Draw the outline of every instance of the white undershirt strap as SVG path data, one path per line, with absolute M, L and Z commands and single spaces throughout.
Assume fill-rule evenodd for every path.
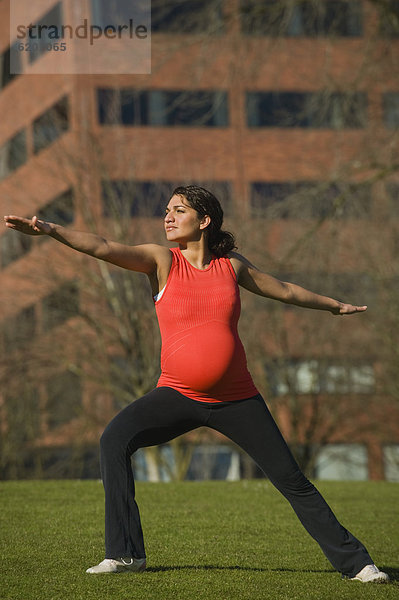
M 154 300 L 155 302 L 159 300 L 162 296 L 165 290 L 166 286 L 166 285 L 154 296 Z

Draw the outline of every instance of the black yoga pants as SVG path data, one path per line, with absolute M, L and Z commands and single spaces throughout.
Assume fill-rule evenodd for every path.
M 197 402 L 168 387 L 159 387 L 134 402 L 121 411 L 107 426 L 101 438 L 101 471 L 105 492 L 105 542 L 106 558 L 128 557 L 145 558 L 144 542 L 138 507 L 134 497 L 134 482 L 131 464 L 131 455 L 139 448 L 165 443 L 178 436 L 201 426 L 207 426 L 224 434 L 249 454 L 279 491 L 285 496 L 308 533 L 315 539 L 334 568 L 346 576 L 354 576 L 365 566 L 373 562 L 364 546 L 340 524 L 323 498 L 310 481 L 304 476 L 286 444 L 262 397 L 258 395 L 241 401 L 214 403 Z

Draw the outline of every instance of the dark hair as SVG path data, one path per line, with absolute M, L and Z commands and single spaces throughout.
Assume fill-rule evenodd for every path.
M 223 210 L 217 198 L 209 191 L 197 185 L 189 185 L 176 187 L 172 195 L 180 195 L 184 197 L 193 209 L 198 213 L 200 217 L 209 216 L 211 221 L 207 228 L 208 234 L 207 240 L 209 249 L 216 257 L 221 257 L 225 256 L 236 247 L 234 235 L 221 229 L 223 222 Z

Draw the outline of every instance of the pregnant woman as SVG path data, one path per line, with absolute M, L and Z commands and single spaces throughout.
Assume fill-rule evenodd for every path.
M 170 249 L 156 244 L 129 246 L 113 242 L 96 235 L 78 232 L 34 218 L 30 220 L 14 216 L 5 217 L 7 227 L 32 235 L 48 235 L 74 249 L 130 270 L 146 273 L 151 283 L 162 339 L 161 374 L 156 388 L 121 411 L 107 426 L 101 438 L 101 470 L 105 493 L 105 560 L 86 571 L 91 574 L 144 570 L 147 563 L 138 507 L 134 498 L 134 482 L 130 459 L 138 448 L 160 444 L 201 426 L 207 426 L 227 436 L 247 452 L 290 503 L 304 527 L 317 542 L 333 566 L 346 578 L 363 582 L 385 582 L 389 577 L 376 567 L 362 543 L 340 524 L 319 492 L 300 470 L 247 369 L 245 352 L 237 331 L 240 308 L 239 285 L 258 295 L 299 306 L 328 311 L 336 315 L 348 315 L 365 311 L 367 306 L 355 306 L 316 294 L 292 283 L 283 282 L 261 271 L 235 251 L 234 236 L 222 230 L 223 212 L 218 201 L 209 191 L 197 186 L 175 188 L 167 207 L 164 224 L 167 241 L 178 245 Z

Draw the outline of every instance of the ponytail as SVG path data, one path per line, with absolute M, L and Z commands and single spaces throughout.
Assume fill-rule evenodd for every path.
M 215 256 L 219 258 L 227 255 L 231 251 L 236 248 L 237 248 L 233 234 L 227 231 L 219 230 L 215 232 L 212 232 L 210 223 L 209 229 L 208 246 L 210 250 Z

